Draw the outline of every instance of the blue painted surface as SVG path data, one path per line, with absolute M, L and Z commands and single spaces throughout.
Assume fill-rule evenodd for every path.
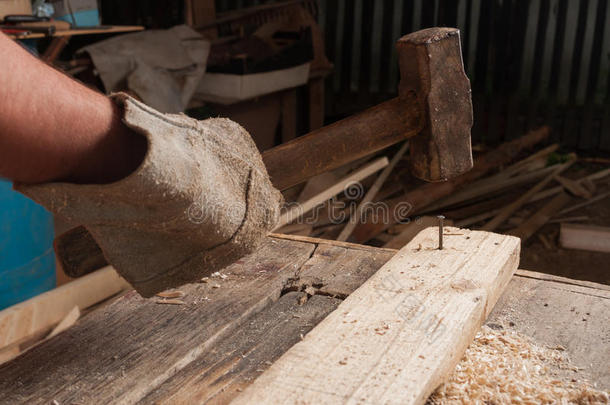
M 97 9 L 91 9 L 87 10 L 78 11 L 74 13 L 74 17 L 77 27 L 82 27 L 99 26 L 99 13 Z M 74 24 L 71 14 L 67 14 L 56 18 L 56 19 L 66 21 L 70 23 L 70 24 Z
M 54 233 L 52 215 L 41 206 L 19 193 L 13 191 L 11 183 L 0 179 L 0 309 L 4 308 L 32 297 L 55 287 L 55 261 L 52 246 Z

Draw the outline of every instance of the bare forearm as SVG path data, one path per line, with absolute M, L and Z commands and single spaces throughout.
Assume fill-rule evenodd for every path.
M 34 183 L 49 181 L 102 182 L 114 181 L 127 174 L 137 166 L 144 147 L 143 138 L 133 134 L 121 123 L 116 106 L 106 97 L 80 84 L 33 57 L 7 37 L 0 33 L 0 115 L 0 176 L 21 182 Z

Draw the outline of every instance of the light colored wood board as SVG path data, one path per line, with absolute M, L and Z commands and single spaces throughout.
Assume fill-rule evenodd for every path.
M 455 366 L 517 268 L 519 253 L 519 240 L 515 237 L 459 229 L 464 235 L 448 239 L 444 250 L 436 249 L 438 233 L 433 227 L 422 232 L 349 297 L 304 338 L 280 358 L 232 403 L 238 404 L 325 403 L 422 403 Z
M 428 227 L 438 226 L 440 220 L 436 217 L 428 216 L 423 216 L 417 218 L 402 228 L 401 233 L 397 235 L 390 241 L 383 246 L 385 248 L 400 249 L 413 239 L 421 231 Z M 449 219 L 444 219 L 444 226 L 453 226 L 453 221 Z
M 570 195 L 562 192 L 554 197 L 531 216 L 524 221 L 516 228 L 508 232 L 508 234 L 519 237 L 524 242 L 530 238 L 534 234 L 543 226 L 558 212 L 573 199 Z
M 342 192 L 353 183 L 359 182 L 385 167 L 389 164 L 387 157 L 382 157 L 370 163 L 340 180 L 332 186 L 300 204 L 286 210 L 280 217 L 276 226 L 277 229 L 298 219 L 315 207 Z
M 565 190 L 576 196 L 583 198 L 588 199 L 592 198 L 592 192 L 587 189 L 583 184 L 577 180 L 568 179 L 561 176 L 556 176 L 555 180 L 560 183 Z
M 297 242 L 270 239 L 253 255 L 247 256 L 222 271 L 226 278 L 210 277 L 207 283 L 190 284 L 182 287 L 184 305 L 158 305 L 155 299 L 144 299 L 132 291 L 110 304 L 84 317 L 68 330 L 36 347 L 0 367 L 0 392 L 8 403 L 48 404 L 53 400 L 63 403 L 135 403 L 202 354 L 212 349 L 218 341 L 231 335 L 241 323 L 278 299 L 285 284 L 309 258 L 316 245 Z
M 571 370 L 565 371 L 578 380 L 585 378 L 594 383 L 598 389 L 610 390 L 610 373 L 608 367 L 610 360 L 610 294 L 606 285 L 583 282 L 589 285 L 578 285 L 579 281 L 518 270 L 487 320 L 487 324 L 497 328 L 498 325 L 508 330 L 514 330 L 532 338 L 539 345 L 554 348 L 560 346 L 565 348 L 573 364 L 584 369 L 576 373 Z
M 14 344 L 26 339 L 30 336 L 44 331 L 48 331 L 65 317 L 73 307 L 77 306 L 81 310 L 99 302 L 125 289 L 130 288 L 129 284 L 119 276 L 112 267 L 108 266 L 104 268 L 25 301 L 0 311 L 0 348 Z
M 504 174 L 510 176 L 520 172 L 520 171 L 529 167 L 531 163 L 541 160 L 547 161 L 548 155 L 554 152 L 559 148 L 559 144 L 556 143 L 544 148 L 513 164 L 509 166 L 505 169 L 500 172 Z
M 70 310 L 66 316 L 57 324 L 49 334 L 46 338 L 51 338 L 68 329 L 76 323 L 79 318 L 81 314 L 77 305 L 71 310 Z
M 407 140 L 401 147 L 392 158 L 390 162 L 383 170 L 359 203 L 354 213 L 350 217 L 347 223 L 337 238 L 340 241 L 345 241 L 347 240 L 358 223 L 363 213 L 367 208 L 370 203 L 374 200 L 382 186 L 389 176 L 396 165 L 402 158 L 408 149 L 409 144 Z
M 603 227 L 588 225 L 571 224 L 563 223 L 560 229 L 560 243 L 563 248 L 584 250 L 600 252 L 610 253 L 610 227 Z
M 493 231 L 507 219 L 516 211 L 529 201 L 532 197 L 541 191 L 558 175 L 569 168 L 576 160 L 574 156 L 568 161 L 558 166 L 546 177 L 531 188 L 524 194 L 516 200 L 503 208 L 488 222 L 480 229 L 487 231 Z

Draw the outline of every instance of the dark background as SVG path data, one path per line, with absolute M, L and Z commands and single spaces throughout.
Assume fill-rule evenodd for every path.
M 327 56 L 335 66 L 334 73 L 327 79 L 326 121 L 331 122 L 397 95 L 398 70 L 393 44 L 401 35 L 431 26 L 454 26 L 461 29 L 464 63 L 473 88 L 474 116 L 473 141 L 494 144 L 522 135 L 530 128 L 547 123 L 553 127 L 553 140 L 561 142 L 563 146 L 591 152 L 610 152 L 610 5 L 604 0 L 318 0 L 318 20 L 325 33 Z M 104 24 L 142 24 L 150 28 L 168 27 L 183 22 L 183 2 L 179 0 L 103 0 L 100 5 Z M 261 4 L 261 0 L 216 0 L 217 15 L 230 10 Z

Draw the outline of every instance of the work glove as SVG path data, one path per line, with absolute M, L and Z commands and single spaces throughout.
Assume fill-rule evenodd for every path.
M 17 185 L 17 189 L 55 213 L 87 228 L 102 250 L 106 259 L 145 298 L 165 289 L 196 281 L 232 263 L 255 249 L 277 221 L 282 200 L 281 195 L 271 184 L 261 157 L 252 139 L 245 129 L 229 119 L 216 118 L 199 121 L 183 115 L 163 114 L 121 93 L 111 96 L 123 110 L 123 122 L 135 132 L 146 137 L 149 146 L 140 167 L 122 180 L 108 184 L 47 183 L 36 185 Z

